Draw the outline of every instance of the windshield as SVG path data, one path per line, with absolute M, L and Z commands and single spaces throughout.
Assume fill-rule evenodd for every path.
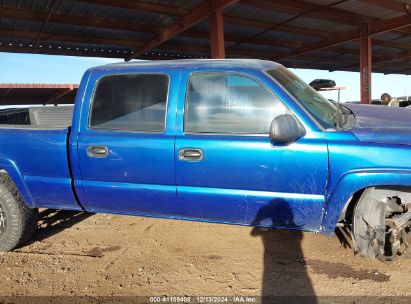
M 336 127 L 337 115 L 338 111 L 335 105 L 320 94 L 290 71 L 283 67 L 280 67 L 267 72 L 288 91 L 325 129 Z

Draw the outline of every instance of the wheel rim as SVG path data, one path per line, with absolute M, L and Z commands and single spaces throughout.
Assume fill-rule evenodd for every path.
M 7 219 L 6 214 L 3 208 L 0 203 L 0 235 L 3 234 L 6 229 Z

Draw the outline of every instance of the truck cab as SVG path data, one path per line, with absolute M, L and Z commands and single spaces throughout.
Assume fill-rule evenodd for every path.
M 262 65 L 267 70 L 278 65 L 259 61 L 246 64 L 239 68 L 235 61 L 213 61 L 207 65 L 197 64 L 193 61 L 173 65 L 147 63 L 114 65 L 92 70 L 86 75 L 88 84 L 82 100 L 77 100 L 73 128 L 70 138 L 72 166 L 79 169 L 74 174 L 74 180 L 80 181 L 78 187 L 83 195 L 80 199 L 86 209 L 95 212 L 116 212 L 185 218 L 241 224 L 251 224 L 255 219 L 259 209 L 275 200 L 286 201 L 291 209 L 295 210 L 293 223 L 279 214 L 274 225 L 282 227 L 298 226 L 309 230 L 319 230 L 327 178 L 328 167 L 327 145 L 322 130 L 310 120 L 307 113 L 300 109 L 298 123 L 305 136 L 298 141 L 290 144 L 281 142 L 273 143 L 269 136 L 270 125 L 274 118 L 293 113 L 283 100 L 291 97 L 281 95 L 280 85 L 274 82 L 267 73 L 255 68 Z M 273 225 L 268 218 L 259 224 Z M 306 156 L 310 155 L 310 162 L 302 161 Z

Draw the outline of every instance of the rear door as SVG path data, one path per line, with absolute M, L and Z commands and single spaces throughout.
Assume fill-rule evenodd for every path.
M 182 216 L 212 221 L 279 227 L 306 229 L 318 229 L 323 206 L 328 166 L 327 146 L 322 132 L 307 132 L 306 136 L 288 145 L 272 143 L 268 135 L 268 131 L 272 120 L 277 116 L 291 112 L 267 85 L 247 75 L 233 72 L 198 72 L 187 76 L 187 90 L 184 102 L 184 116 L 180 121 L 181 132 L 176 139 L 176 167 L 178 202 L 178 210 Z
M 167 131 L 167 123 L 173 128 L 174 119 L 167 121 L 167 113 L 168 107 L 173 106 L 169 96 L 170 87 L 176 86 L 177 76 L 166 72 L 147 73 L 139 72 L 127 73 L 123 72 L 117 75 L 97 75 L 97 84 L 91 102 L 89 120 L 83 119 L 82 131 L 78 135 L 78 157 L 85 199 L 84 206 L 91 211 L 157 215 L 166 216 L 172 214 L 176 196 L 174 160 L 174 136 Z

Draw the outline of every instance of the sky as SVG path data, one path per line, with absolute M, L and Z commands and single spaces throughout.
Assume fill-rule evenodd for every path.
M 0 53 L 0 83 L 60 83 L 75 84 L 79 83 L 85 70 L 91 67 L 121 61 L 120 59 L 63 56 L 28 54 Z M 359 73 L 353 72 L 330 72 L 323 70 L 296 69 L 291 70 L 308 83 L 317 78 L 327 79 L 331 79 L 335 81 L 337 86 L 347 87 L 341 93 L 341 102 L 350 101 L 356 101 L 360 100 L 360 78 Z M 411 95 L 411 76 L 397 75 L 386 75 L 378 73 L 372 73 L 372 99 L 379 99 L 382 93 L 386 92 L 393 96 L 406 96 Z M 328 98 L 337 100 L 337 91 L 322 93 Z

